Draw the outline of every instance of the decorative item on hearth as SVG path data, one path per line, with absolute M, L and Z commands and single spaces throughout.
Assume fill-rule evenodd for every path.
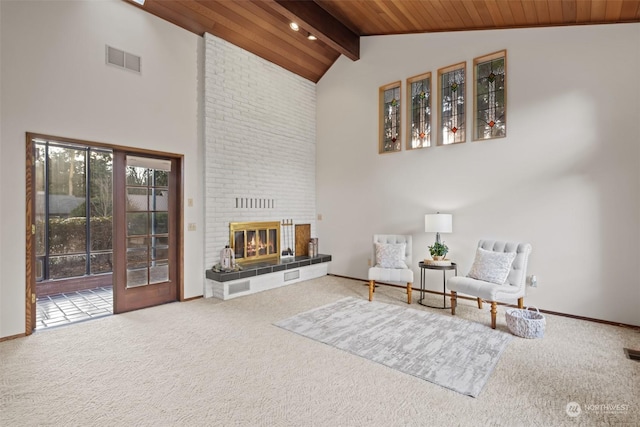
M 217 263 L 211 267 L 211 271 L 218 273 L 223 273 L 236 272 L 243 271 L 243 269 L 237 262 L 234 267 L 230 268 L 223 268 L 221 264 Z
M 235 266 L 235 255 L 233 251 L 228 244 L 221 250 L 220 257 L 220 265 L 222 269 L 233 269 Z
M 427 247 L 432 258 L 423 260 L 427 264 L 445 266 L 451 265 L 451 261 L 445 258 L 450 249 L 441 240 L 440 233 L 452 233 L 452 214 L 442 214 L 438 212 L 435 214 L 425 214 L 425 232 L 436 232 L 436 240 L 434 244 Z
M 318 239 L 316 238 L 311 238 L 308 245 L 308 256 L 311 257 L 316 257 L 318 254 Z

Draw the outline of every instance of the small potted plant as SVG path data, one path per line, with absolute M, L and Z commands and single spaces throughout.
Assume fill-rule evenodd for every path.
M 436 261 L 445 259 L 446 255 L 448 252 L 448 247 L 443 243 L 445 242 L 435 242 L 432 246 L 428 246 L 429 251 L 431 256 L 432 256 L 433 260 L 437 260 Z

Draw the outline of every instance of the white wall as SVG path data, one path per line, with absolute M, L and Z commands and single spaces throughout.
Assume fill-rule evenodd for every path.
M 218 262 L 220 251 L 229 241 L 229 222 L 276 221 L 291 219 L 297 224 L 311 224 L 311 236 L 315 235 L 316 200 L 315 193 L 316 162 L 315 157 L 316 129 L 316 99 L 315 84 L 217 37 L 206 34 L 205 87 L 206 215 L 205 260 L 208 268 Z M 236 198 L 269 200 L 268 204 L 251 204 L 247 207 L 236 207 Z
M 184 198 L 194 198 L 194 207 L 185 207 L 184 217 L 185 229 L 184 276 L 185 298 L 201 295 L 203 280 L 203 170 L 198 115 L 198 64 L 203 46 L 201 38 L 119 0 L 94 2 L 44 1 L 1 1 L 1 97 L 0 219 L 2 266 L 0 273 L 0 337 L 25 333 L 25 162 L 25 131 L 64 137 L 184 154 Z M 105 64 L 105 44 L 142 56 L 142 74 L 138 75 Z M 198 231 L 186 232 L 187 223 L 195 223 Z
M 529 288 L 525 304 L 570 314 L 640 325 L 640 142 L 640 24 L 610 25 L 372 37 L 361 39 L 361 59 L 355 63 L 341 57 L 318 84 L 317 206 L 324 219 L 318 222 L 318 234 L 326 252 L 334 255 L 330 273 L 365 278 L 373 233 L 408 233 L 414 236 L 414 263 L 428 255 L 426 246 L 432 243 L 435 235 L 424 233 L 424 214 L 439 211 L 454 214 L 454 233 L 443 236 L 464 275 L 472 264 L 476 243 L 480 238 L 528 241 L 533 245 L 529 273 L 538 276 L 539 288 Z M 508 136 L 502 139 L 378 155 L 378 86 L 403 79 L 403 97 L 406 78 L 429 71 L 437 75 L 437 69 L 466 60 L 468 81 L 472 78 L 472 58 L 507 48 L 508 52 Z M 430 289 L 442 291 L 441 273 L 428 271 L 427 282 Z M 468 103 L 467 115 L 470 119 L 472 102 Z M 471 83 L 466 94 L 471 102 Z
M 0 3 L 0 164 L 2 164 L 2 127 L 3 129 L 2 120 L 2 104 L 1 100 L 2 90 L 2 35 L 1 27 L 2 19 L 2 7 Z M 4 223 L 2 220 L 3 218 L 2 199 L 0 196 L 0 224 Z M 0 243 L 0 277 L 2 277 L 2 246 Z M 2 302 L 2 296 L 1 285 L 2 281 L 0 278 L 0 307 L 3 307 Z M 0 336 L 2 336 L 2 327 L 3 319 L 0 313 Z M 2 182 L 2 173 L 0 173 L 0 189 L 3 189 Z

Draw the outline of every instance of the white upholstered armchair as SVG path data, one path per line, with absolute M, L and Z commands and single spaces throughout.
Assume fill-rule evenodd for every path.
M 411 305 L 413 277 L 413 270 L 411 269 L 412 257 L 412 236 L 408 235 L 373 235 L 373 254 L 374 266 L 368 269 L 369 291 L 369 301 L 372 301 L 375 290 L 376 281 L 392 284 L 399 284 L 406 286 L 407 298 L 407 303 Z
M 491 302 L 491 327 L 495 330 L 496 324 L 497 302 L 517 302 L 519 308 L 523 308 L 523 301 L 526 290 L 526 274 L 528 259 L 531 249 L 531 245 L 527 243 L 517 243 L 481 240 L 478 245 L 474 262 L 468 275 L 449 278 L 446 285 L 451 292 L 451 313 L 455 315 L 458 292 L 477 297 L 478 308 L 482 309 L 482 301 Z

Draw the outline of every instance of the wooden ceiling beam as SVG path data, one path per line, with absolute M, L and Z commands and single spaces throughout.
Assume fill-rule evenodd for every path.
M 291 21 L 296 23 L 304 30 L 312 34 L 329 46 L 350 59 L 356 62 L 359 58 L 360 44 L 359 36 L 352 31 L 341 22 L 316 3 L 312 1 L 288 0 L 266 0 L 270 7 Z

